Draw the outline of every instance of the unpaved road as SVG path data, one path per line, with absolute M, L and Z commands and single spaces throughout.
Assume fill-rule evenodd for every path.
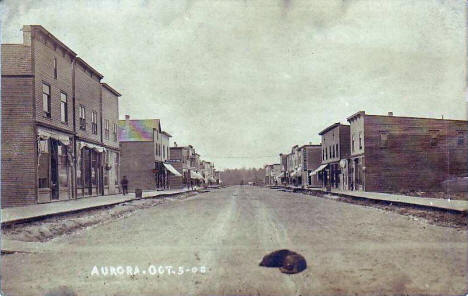
M 247 186 L 237 186 L 202 194 L 183 200 L 177 200 L 142 210 L 137 214 L 42 243 L 36 241 L 36 251 L 32 253 L 19 253 L 2 256 L 2 289 L 5 295 L 43 295 L 61 286 L 79 295 L 350 295 L 354 294 L 379 295 L 420 294 L 443 295 L 465 294 L 467 290 L 466 273 L 468 243 L 466 230 L 438 226 L 392 212 L 315 197 Z M 265 254 L 280 248 L 288 248 L 302 254 L 308 260 L 308 270 L 294 275 L 281 274 L 278 269 L 258 267 L 258 263 Z M 93 273 L 94 266 L 119 267 L 138 266 L 140 274 L 106 275 Z M 154 272 L 161 265 L 172 265 L 176 270 L 176 274 Z M 206 267 L 206 273 L 185 271 L 191 267 Z M 184 267 L 184 273 L 179 275 L 178 266 Z

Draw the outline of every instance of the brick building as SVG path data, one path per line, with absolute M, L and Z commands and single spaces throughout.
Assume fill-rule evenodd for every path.
M 106 83 L 102 83 L 101 95 L 102 101 L 102 113 L 101 120 L 103 144 L 106 148 L 106 152 L 104 160 L 104 194 L 111 194 L 120 193 L 120 188 L 119 184 L 120 176 L 120 149 L 118 137 L 118 116 L 119 112 L 118 105 L 118 98 L 122 95 Z
M 169 186 L 172 188 L 178 188 L 198 186 L 204 183 L 204 178 L 200 172 L 200 161 L 199 157 L 192 145 L 184 146 L 178 146 L 174 142 L 174 147 L 170 147 L 170 159 L 169 161 L 174 168 L 178 171 L 181 176 L 169 176 Z
M 168 162 L 169 140 L 168 142 L 169 134 L 161 130 L 160 119 L 131 120 L 129 115 L 126 115 L 125 120 L 120 120 L 118 124 L 118 130 L 121 154 L 120 161 L 120 175 L 126 176 L 129 181 L 128 187 L 130 191 L 136 189 L 149 190 L 162 189 L 167 187 L 167 181 L 170 174 L 178 174 L 177 170 Z
M 77 172 L 76 179 L 77 197 L 104 195 L 104 166 L 105 148 L 102 143 L 102 126 L 101 121 L 102 117 L 101 108 L 101 89 L 102 87 L 100 81 L 104 77 L 81 58 L 76 58 L 74 70 L 75 90 L 75 109 L 76 143 L 77 147 L 76 154 L 77 161 L 76 172 Z
M 321 162 L 321 145 L 306 144 L 298 148 L 299 156 L 299 160 L 301 163 L 300 169 L 301 179 L 302 183 L 300 184 L 305 187 L 317 187 L 320 183 L 316 175 L 311 175 L 312 172 L 320 166 Z
M 78 160 L 82 142 L 87 141 L 90 149 L 104 151 L 106 146 L 102 141 L 99 126 L 103 111 L 101 101 L 102 75 L 88 65 L 73 51 L 41 26 L 35 25 L 23 26 L 23 44 L 2 44 L 2 161 L 2 207 L 27 205 L 31 204 L 71 199 L 87 195 L 104 194 L 102 165 L 97 164 L 93 177 L 95 188 L 90 194 L 77 194 L 77 174 L 81 172 L 81 164 Z M 79 109 L 73 107 L 79 105 L 78 101 L 94 107 L 98 134 L 89 135 L 79 131 Z M 117 108 L 110 110 L 105 109 L 108 115 L 114 112 L 113 117 L 117 116 Z M 117 95 L 113 107 L 118 106 Z M 119 153 L 114 142 L 114 152 Z M 89 92 L 83 88 L 90 87 Z
M 319 133 L 321 137 L 322 156 L 321 165 L 317 170 L 312 173 L 318 174 L 319 180 L 323 181 L 321 186 L 325 187 L 329 185 L 333 188 L 346 189 L 348 188 L 347 167 L 347 158 L 349 157 L 350 145 L 349 141 L 350 135 L 350 126 L 341 124 L 338 122 L 326 128 Z
M 347 118 L 350 125 L 350 157 L 348 161 L 349 189 L 385 192 L 397 192 L 413 190 L 420 191 L 443 191 L 442 182 L 453 176 L 460 176 L 468 173 L 468 148 L 467 144 L 468 128 L 468 121 L 393 116 L 391 112 L 386 116 L 380 115 L 370 115 L 361 110 Z

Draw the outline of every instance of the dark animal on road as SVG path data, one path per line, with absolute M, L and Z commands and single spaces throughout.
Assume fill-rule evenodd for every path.
M 292 274 L 301 272 L 307 268 L 307 264 L 305 258 L 301 255 L 295 252 L 285 249 L 281 249 L 283 250 L 278 250 L 264 256 L 262 260 L 259 265 L 265 267 L 278 267 L 282 273 Z

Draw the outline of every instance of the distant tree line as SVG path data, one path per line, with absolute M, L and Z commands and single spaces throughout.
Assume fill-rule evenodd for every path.
M 254 182 L 257 184 L 263 184 L 265 177 L 265 169 L 261 168 L 260 169 L 254 168 L 242 168 L 240 169 L 227 169 L 220 172 L 221 179 L 224 185 L 241 185 L 245 184 L 246 185 L 250 182 Z

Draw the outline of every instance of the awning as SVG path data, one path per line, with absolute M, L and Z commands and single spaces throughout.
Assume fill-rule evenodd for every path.
M 194 171 L 190 171 L 190 178 L 193 179 L 204 180 L 203 176 L 200 174 Z
M 39 138 L 43 139 L 45 140 L 51 138 L 60 141 L 60 143 L 66 146 L 70 145 L 70 136 L 67 135 L 63 133 L 57 132 L 54 131 L 54 132 L 46 130 L 40 128 L 37 130 Z
M 327 167 L 328 165 L 329 164 L 325 164 L 321 165 L 315 170 L 309 174 L 311 176 L 316 174 L 320 171 Z
M 283 178 L 284 176 L 284 172 L 281 173 L 275 177 L 279 178 Z
M 81 141 L 80 143 L 79 141 L 79 149 L 81 149 L 85 147 L 89 149 L 96 150 L 94 151 L 100 152 L 104 152 L 105 150 L 105 148 L 94 144 Z
M 290 174 L 290 177 L 294 177 L 296 175 L 296 171 L 292 171 Z
M 182 176 L 172 165 L 167 163 L 163 163 L 166 169 L 174 175 L 177 176 Z
M 210 180 L 208 181 L 215 182 L 217 181 L 212 177 L 207 178 Z

